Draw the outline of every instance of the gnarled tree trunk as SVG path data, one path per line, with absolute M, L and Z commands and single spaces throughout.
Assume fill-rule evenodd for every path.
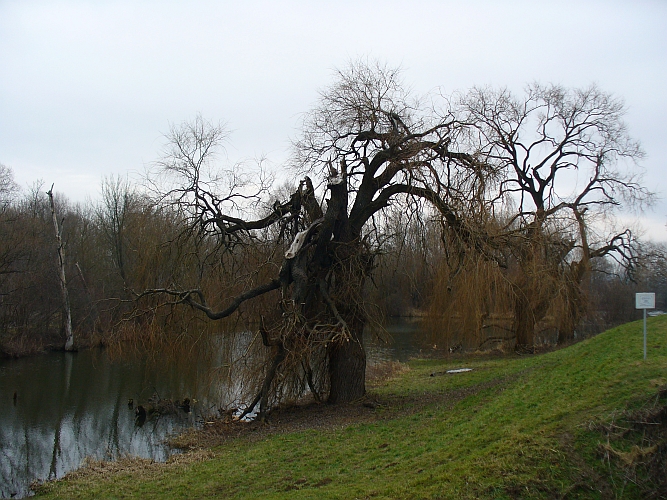
M 544 319 L 548 311 L 551 301 L 551 297 L 545 295 L 544 291 L 539 292 L 535 286 L 534 289 L 529 288 L 517 290 L 514 305 L 514 323 L 513 327 L 516 337 L 515 351 L 519 352 L 533 352 L 535 344 L 535 328 L 538 323 Z
M 332 344 L 329 348 L 329 368 L 330 388 L 328 402 L 332 404 L 350 402 L 357 400 L 365 395 L 365 381 L 366 355 L 363 344 L 363 330 L 359 331 L 355 329 L 350 334 L 350 338 L 338 343 Z
M 535 324 L 530 306 L 529 301 L 525 296 L 521 295 L 515 299 L 514 312 L 514 323 L 513 328 L 516 338 L 515 350 L 519 352 L 532 351 L 534 344 L 534 326 Z

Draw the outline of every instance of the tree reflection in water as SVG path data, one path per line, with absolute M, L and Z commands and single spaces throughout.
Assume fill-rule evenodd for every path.
M 0 365 L 0 395 L 5 403 L 0 405 L 0 497 L 23 496 L 29 494 L 29 482 L 35 479 L 58 478 L 79 466 L 87 456 L 96 459 L 113 459 L 125 454 L 165 461 L 171 452 L 163 441 L 169 435 L 186 426 L 194 425 L 198 416 L 196 409 L 206 407 L 217 387 L 196 375 L 204 370 L 183 371 L 172 364 L 157 365 L 142 359 L 127 361 L 112 361 L 102 349 L 75 353 L 52 353 L 25 359 L 3 361 Z M 181 411 L 148 419 L 143 426 L 135 425 L 135 408 L 128 405 L 128 399 L 146 402 L 155 392 L 163 398 L 196 398 L 201 402 L 192 413 Z M 15 392 L 16 404 L 12 401 Z
M 142 356 L 124 356 L 122 360 L 112 360 L 104 350 L 94 350 L 71 353 L 58 352 L 21 359 L 0 361 L 0 498 L 28 496 L 30 481 L 58 478 L 80 466 L 86 457 L 97 459 L 114 459 L 120 456 L 136 456 L 164 462 L 172 452 L 163 440 L 185 427 L 196 425 L 201 416 L 215 413 L 217 408 L 238 404 L 241 387 L 230 383 L 228 368 L 233 360 L 247 351 L 253 335 L 245 334 L 220 337 L 215 346 L 207 345 L 177 360 L 150 360 Z M 415 326 L 402 324 L 389 328 L 396 344 L 374 344 L 369 340 L 369 363 L 392 359 L 403 360 L 418 351 Z M 135 419 L 136 406 L 146 402 L 156 394 L 162 399 L 181 400 L 186 397 L 195 402 L 190 413 L 181 410 L 167 414 L 153 414 L 140 426 Z

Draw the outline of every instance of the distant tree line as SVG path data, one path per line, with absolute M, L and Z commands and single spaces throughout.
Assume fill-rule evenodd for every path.
M 137 194 L 126 180 L 111 177 L 102 183 L 102 198 L 98 203 L 72 204 L 56 190 L 55 203 L 65 245 L 65 265 L 76 343 L 79 347 L 121 340 L 127 329 L 141 325 L 142 336 L 148 341 L 160 321 L 165 325 L 176 321 L 169 318 L 168 312 L 150 317 L 136 317 L 124 322 L 134 310 L 132 290 L 145 288 L 170 276 L 174 272 L 172 247 L 168 243 L 178 238 L 179 224 L 174 215 L 159 209 L 150 197 Z M 4 185 L 0 223 L 2 237 L 0 241 L 0 347 L 2 354 L 13 356 L 54 348 L 62 348 L 64 340 L 63 303 L 59 287 L 56 246 L 52 218 L 45 187 L 39 182 L 27 192 L 20 192 L 13 182 L 10 169 L 3 167 L 2 173 Z
M 250 327 L 261 334 L 265 353 L 253 391 L 260 399 L 291 384 L 309 384 L 314 393 L 325 392 L 338 368 L 358 361 L 356 380 L 363 380 L 365 359 L 361 331 L 375 316 L 426 315 L 436 344 L 448 349 L 502 346 L 527 351 L 542 343 L 566 343 L 636 317 L 634 291 L 656 291 L 663 310 L 667 285 L 664 246 L 642 243 L 627 229 L 616 229 L 609 216 L 617 207 L 643 208 L 654 195 L 641 185 L 633 166 L 644 154 L 624 128 L 622 103 L 594 86 L 575 90 L 534 84 L 519 98 L 504 89 L 476 89 L 444 99 L 440 108 L 413 98 L 399 80 L 397 70 L 359 62 L 338 73 L 338 80 L 321 94 L 321 102 L 305 117 L 302 137 L 296 142 L 292 167 L 304 177 L 276 188 L 265 171 L 241 165 L 220 166 L 215 153 L 226 136 L 223 129 L 198 118 L 171 129 L 164 153 L 140 186 L 115 176 L 102 180 L 100 201 L 74 205 L 55 193 L 55 206 L 61 226 L 72 321 L 77 345 L 137 346 L 150 350 L 180 350 L 218 331 Z M 25 193 L 16 188 L 10 168 L 0 167 L 0 348 L 3 355 L 19 355 L 64 345 L 64 320 L 52 217 L 45 186 L 37 184 Z M 361 381 L 345 397 L 364 393 Z
M 203 248 L 203 241 L 184 249 L 185 221 L 148 194 L 137 191 L 126 179 L 110 177 L 101 182 L 102 197 L 97 203 L 71 204 L 64 196 L 56 194 L 56 202 L 63 226 L 63 237 L 66 243 L 66 267 L 77 346 L 117 344 L 129 340 L 146 348 L 171 348 L 186 335 L 200 336 L 225 327 L 205 321 L 200 313 L 182 308 L 146 307 L 139 312 L 132 292 L 156 287 L 167 281 L 177 282 L 196 281 L 205 274 L 210 294 L 233 295 L 236 278 L 268 256 L 257 254 L 255 263 L 206 261 L 206 254 L 215 248 Z M 374 305 L 378 317 L 430 315 L 434 341 L 445 348 L 491 348 L 511 338 L 511 309 L 505 296 L 492 294 L 494 278 L 480 265 L 460 271 L 458 280 L 466 285 L 452 299 L 438 218 L 411 218 L 409 211 L 397 208 L 388 212 L 384 225 L 381 254 L 373 281 L 367 284 L 367 301 Z M 0 218 L 0 349 L 3 356 L 24 355 L 48 349 L 61 349 L 64 342 L 63 313 L 56 266 L 56 250 L 49 206 L 44 185 L 38 184 L 24 193 L 12 181 L 11 169 L 2 166 Z M 667 268 L 664 245 L 645 244 L 632 276 L 609 260 L 600 260 L 585 288 L 588 309 L 578 325 L 580 338 L 641 316 L 634 308 L 635 291 L 657 291 L 657 309 L 667 310 Z M 540 341 L 556 343 L 560 303 L 556 301 L 547 315 L 550 321 L 537 328 Z M 485 298 L 476 305 L 494 304 L 488 311 L 466 309 L 466 293 Z M 449 312 L 450 328 L 442 330 L 444 310 Z M 243 317 L 248 323 L 258 319 L 250 312 Z M 188 267 L 181 259 L 188 254 Z

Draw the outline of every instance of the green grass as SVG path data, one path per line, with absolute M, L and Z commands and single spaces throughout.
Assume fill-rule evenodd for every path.
M 411 370 L 373 390 L 378 400 L 388 402 L 376 410 L 381 418 L 375 422 L 350 424 L 344 427 L 270 435 L 262 439 L 241 438 L 213 450 L 212 457 L 189 463 L 132 467 L 109 475 L 84 473 L 45 486 L 39 494 L 47 498 L 402 498 L 556 498 L 602 498 L 623 493 L 624 498 L 639 498 L 639 492 L 610 481 L 609 463 L 602 460 L 598 448 L 604 437 L 597 424 L 609 422 L 626 409 L 638 406 L 667 381 L 667 316 L 649 319 L 649 360 L 642 360 L 642 322 L 627 324 L 565 349 L 541 355 L 499 358 L 474 357 L 444 360 L 418 360 L 410 363 Z M 473 372 L 444 376 L 445 369 L 462 366 L 474 368 Z

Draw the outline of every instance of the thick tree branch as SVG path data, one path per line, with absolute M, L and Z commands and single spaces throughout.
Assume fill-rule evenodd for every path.
M 181 303 L 187 304 L 203 312 L 212 320 L 218 320 L 229 316 L 237 310 L 243 302 L 277 289 L 281 287 L 281 280 L 275 279 L 267 283 L 249 290 L 235 297 L 227 308 L 216 312 L 207 305 L 203 292 L 198 289 L 186 290 L 186 291 L 167 289 L 149 289 L 135 295 L 137 300 L 145 296 L 162 294 L 177 297 L 177 300 L 172 303 L 176 304 Z M 198 297 L 197 301 L 194 297 Z

